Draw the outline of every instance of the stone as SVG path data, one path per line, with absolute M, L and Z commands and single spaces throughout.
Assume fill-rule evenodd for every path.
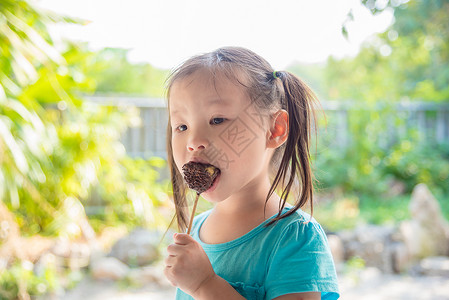
M 412 259 L 417 260 L 430 256 L 445 256 L 449 254 L 449 223 L 443 217 L 439 204 L 435 198 L 431 193 L 425 184 L 419 184 L 414 188 L 409 208 L 412 218 L 411 220 L 402 222 L 400 226 L 400 231 L 409 253 Z
M 434 276 L 438 276 L 449 277 L 449 257 L 445 256 L 439 256 L 435 257 L 428 257 L 420 261 L 419 266 L 419 270 L 421 274 L 421 275 Z
M 162 287 L 167 287 L 171 286 L 170 282 L 166 278 L 163 272 L 164 266 L 160 265 L 154 265 L 149 266 L 145 266 L 140 268 L 131 269 L 127 277 L 130 281 L 140 286 L 145 286 L 149 284 L 154 283 Z
M 388 190 L 386 194 L 389 197 L 396 197 L 404 194 L 406 190 L 406 186 L 404 182 L 394 179 L 389 182 Z
M 88 266 L 90 260 L 93 252 L 91 247 L 85 242 L 84 243 L 72 242 L 65 238 L 60 238 L 55 244 L 51 250 L 51 253 L 55 255 L 56 263 L 57 267 L 67 267 L 73 270 L 77 270 L 84 267 Z
M 361 257 L 365 262 L 367 267 L 374 267 L 388 273 L 394 272 L 392 256 L 393 250 L 391 246 L 394 242 L 392 237 L 396 228 L 389 226 L 364 225 L 357 227 L 353 232 L 345 231 L 339 233 L 344 246 L 344 255 L 345 259 L 349 259 L 352 257 Z
M 396 242 L 391 246 L 392 248 L 392 267 L 394 272 L 397 273 L 402 273 L 408 270 L 411 265 L 410 256 L 410 255 L 406 246 L 403 242 Z
M 375 267 L 367 267 L 363 269 L 362 269 L 360 273 L 359 274 L 359 279 L 363 282 L 369 282 L 373 284 L 380 281 L 382 278 L 382 271 Z
M 343 243 L 341 239 L 338 235 L 334 234 L 328 234 L 327 237 L 329 245 L 333 258 L 335 265 L 338 265 L 344 262 L 344 248 Z
M 112 257 L 103 257 L 91 262 L 90 267 L 91 273 L 93 278 L 99 280 L 115 280 L 113 281 L 119 280 L 125 278 L 130 270 L 128 266 L 116 258 Z
M 159 258 L 158 246 L 162 235 L 157 231 L 151 231 L 141 228 L 137 228 L 128 235 L 118 240 L 113 246 L 108 256 L 114 257 L 120 260 L 130 266 L 142 266 L 150 264 Z

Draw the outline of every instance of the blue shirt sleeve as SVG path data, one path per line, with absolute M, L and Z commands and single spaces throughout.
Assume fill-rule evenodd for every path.
M 266 299 L 272 299 L 286 294 L 316 291 L 321 293 L 321 299 L 339 299 L 337 276 L 333 260 L 324 231 L 320 225 L 314 220 L 307 223 L 301 220 L 297 220 L 284 228 L 272 254 L 269 259 L 266 282 Z

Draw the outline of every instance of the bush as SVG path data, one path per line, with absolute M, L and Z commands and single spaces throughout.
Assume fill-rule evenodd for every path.
M 403 182 L 406 187 L 405 192 L 411 192 L 414 186 L 420 183 L 426 183 L 434 193 L 449 194 L 449 144 L 434 145 L 420 139 L 417 131 L 411 129 L 403 137 L 399 137 L 386 126 L 386 120 L 393 120 L 392 124 L 400 125 L 405 121 L 388 108 L 381 110 L 363 110 L 356 106 L 348 112 L 348 135 L 346 143 L 335 138 L 339 136 L 335 131 L 319 137 L 317 154 L 313 156 L 316 177 L 319 182 L 318 188 L 324 190 L 337 188 L 342 189 L 345 193 L 380 197 L 388 195 L 391 183 L 395 180 Z M 330 113 L 330 120 L 326 130 L 332 131 L 336 127 Z
M 40 296 L 54 292 L 60 287 L 60 282 L 54 268 L 46 267 L 40 275 L 33 272 L 33 265 L 31 262 L 24 261 L 20 262 L 17 262 L 9 268 L 0 272 L 0 300 L 21 299 L 26 295 L 33 296 Z
M 449 193 L 449 144 L 435 145 L 429 145 L 422 143 L 413 142 L 408 140 L 403 140 L 392 148 L 384 160 L 383 173 L 392 175 L 406 184 L 407 190 L 410 191 L 419 183 L 425 183 L 434 192 L 441 192 L 445 194 Z

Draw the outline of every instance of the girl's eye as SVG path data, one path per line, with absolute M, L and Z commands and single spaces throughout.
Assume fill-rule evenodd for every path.
M 176 130 L 181 132 L 187 130 L 187 126 L 185 125 L 181 125 L 177 127 Z
M 224 118 L 214 118 L 211 120 L 211 124 L 216 125 L 223 123 L 225 120 Z

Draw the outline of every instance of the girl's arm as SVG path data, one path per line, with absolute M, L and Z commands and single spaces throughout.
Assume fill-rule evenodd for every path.
M 191 296 L 197 300 L 203 300 L 209 299 L 218 300 L 222 299 L 225 300 L 229 299 L 230 300 L 241 300 L 245 298 L 238 293 L 226 280 L 215 274 L 215 275 L 211 280 L 206 283 Z
M 200 244 L 193 239 L 190 235 L 178 233 L 174 235 L 174 244 L 169 245 L 167 249 L 169 256 L 165 259 L 166 267 L 164 271 L 166 276 L 173 286 L 176 286 L 197 300 L 208 299 L 218 300 L 222 299 L 229 300 L 238 300 L 245 299 L 225 280 L 215 273 L 206 254 Z M 305 293 L 298 293 L 283 295 L 274 299 L 278 300 L 314 300 L 322 298 L 320 292 L 307 292 Z
M 223 299 L 236 300 L 244 299 L 227 281 L 215 274 L 215 273 L 206 254 L 199 243 L 194 240 L 190 235 L 178 233 L 174 235 L 174 243 L 167 247 L 168 256 L 165 261 L 166 267 L 164 271 L 166 276 L 173 286 L 177 287 L 198 300 L 205 299 Z
M 304 293 L 298 293 L 283 295 L 275 298 L 272 300 L 320 300 L 321 298 L 321 293 L 319 292 L 306 292 Z

